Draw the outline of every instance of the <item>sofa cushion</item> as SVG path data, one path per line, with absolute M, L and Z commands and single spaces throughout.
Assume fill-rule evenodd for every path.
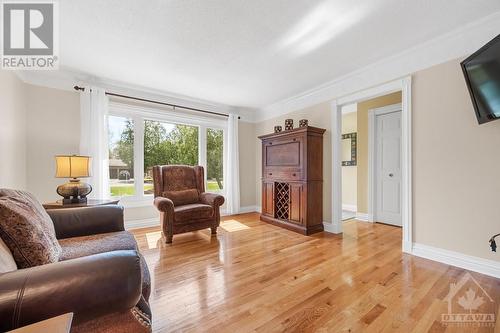
M 10 250 L 19 268 L 24 268 L 56 262 L 59 260 L 61 249 L 56 238 L 54 227 L 52 222 L 45 210 L 32 194 L 24 191 L 5 189 L 0 189 L 0 236 Z
M 115 232 L 68 238 L 59 240 L 62 249 L 61 260 L 68 260 L 90 255 L 119 250 L 137 250 L 137 244 L 132 234 L 126 231 L 121 231 L 119 232 Z M 149 298 L 151 289 L 151 282 L 149 270 L 146 262 L 141 253 L 138 253 L 140 258 L 140 262 L 142 269 L 143 276 L 142 287 L 142 294 L 147 302 Z
M 163 192 L 163 196 L 171 200 L 174 204 L 174 206 L 178 206 L 182 205 L 198 203 L 200 201 L 199 197 L 199 193 L 197 189 L 186 189 L 188 190 L 174 191 L 167 191 Z
M 119 250 L 137 250 L 136 242 L 132 234 L 126 231 L 118 231 L 120 232 L 115 232 L 68 238 L 59 240 L 62 249 L 61 260 L 66 260 L 102 253 Z
M 197 222 L 197 220 L 203 219 L 212 218 L 214 213 L 212 206 L 203 204 L 189 204 L 187 205 L 178 206 L 174 208 L 174 222 L 179 223 L 177 222 L 188 223 L 193 222 Z
M 10 272 L 18 269 L 15 261 L 10 250 L 0 237 L 0 274 Z

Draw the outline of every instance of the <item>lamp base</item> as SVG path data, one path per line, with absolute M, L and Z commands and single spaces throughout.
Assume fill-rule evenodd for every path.
M 57 193 L 64 198 L 62 201 L 63 205 L 67 204 L 71 204 L 86 203 L 87 201 L 87 195 L 92 191 L 92 187 L 89 184 L 82 182 L 78 179 L 75 178 L 70 180 L 70 182 L 61 185 L 57 187 Z
M 87 198 L 85 197 L 81 198 L 77 198 L 73 197 L 74 198 L 64 198 L 62 199 L 62 203 L 63 205 L 70 204 L 83 204 L 87 203 Z

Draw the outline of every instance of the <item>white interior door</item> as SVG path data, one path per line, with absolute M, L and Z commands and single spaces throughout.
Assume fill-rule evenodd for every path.
M 401 180 L 401 137 L 402 133 L 401 128 L 401 111 L 375 115 L 375 177 L 376 181 L 375 216 L 375 221 L 400 226 L 402 225 L 402 208 L 401 191 L 402 187 Z

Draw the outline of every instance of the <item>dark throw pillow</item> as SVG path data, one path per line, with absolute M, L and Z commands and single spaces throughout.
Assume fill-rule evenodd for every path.
M 11 251 L 14 258 L 19 268 L 26 268 L 55 262 L 59 261 L 59 257 L 61 253 L 61 248 L 56 238 L 54 227 L 51 219 L 42 206 L 34 196 L 28 192 L 8 189 L 0 189 L 0 236 Z
M 163 196 L 173 201 L 175 207 L 176 206 L 197 203 L 199 202 L 199 193 L 197 189 L 187 189 L 189 190 L 173 191 L 167 191 L 163 192 Z

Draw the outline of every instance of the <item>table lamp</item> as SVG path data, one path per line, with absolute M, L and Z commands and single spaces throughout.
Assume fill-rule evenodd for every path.
M 90 177 L 90 169 L 91 157 L 87 156 L 71 155 L 55 155 L 56 163 L 56 178 L 71 178 L 69 182 L 61 185 L 57 187 L 57 193 L 63 197 L 62 203 L 64 204 L 87 203 L 87 195 L 92 191 L 92 187 L 88 184 L 80 181 L 78 178 L 83 178 Z

